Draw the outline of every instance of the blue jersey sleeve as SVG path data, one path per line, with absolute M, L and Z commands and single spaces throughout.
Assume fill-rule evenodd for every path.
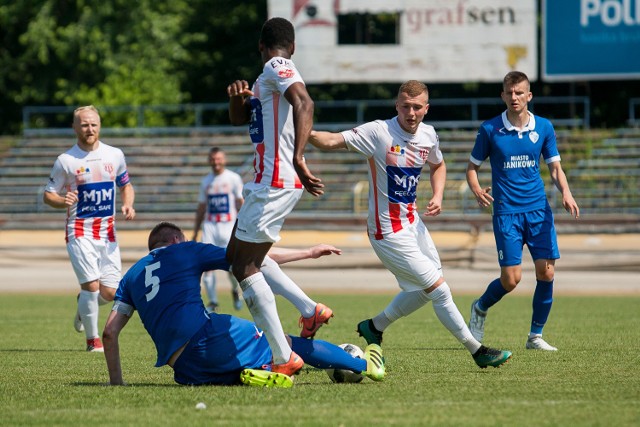
M 560 160 L 560 155 L 557 146 L 556 134 L 552 124 L 549 120 L 536 116 L 536 122 L 540 124 L 540 134 L 543 139 L 542 143 L 542 148 L 541 152 L 543 159 L 547 162 L 551 161 Z
M 489 135 L 490 133 L 487 129 L 488 124 L 484 123 L 479 129 L 476 138 L 474 146 L 472 150 L 471 155 L 472 162 L 477 164 L 483 162 L 489 157 L 491 149 L 491 141 Z
M 219 247 L 214 245 L 196 242 L 187 242 L 183 244 L 192 246 L 190 250 L 194 256 L 195 260 L 202 271 L 219 270 L 223 270 L 227 271 L 230 269 L 230 265 L 226 259 L 226 248 Z

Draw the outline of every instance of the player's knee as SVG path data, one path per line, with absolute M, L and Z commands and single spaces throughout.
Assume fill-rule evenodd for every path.
M 103 286 L 101 286 L 100 289 L 99 300 L 99 304 L 102 305 L 106 304 L 113 301 L 115 296 L 116 289 Z
M 553 270 L 546 270 L 542 272 L 537 272 L 536 277 L 536 279 L 541 281 L 550 282 L 554 280 L 554 274 Z
M 553 281 L 555 272 L 554 264 L 549 262 L 540 261 L 536 261 L 535 265 L 536 269 L 536 279 L 544 281 Z
M 505 291 L 509 293 L 516 289 L 516 288 L 520 281 L 520 278 L 512 276 L 504 278 L 501 278 L 501 284 Z

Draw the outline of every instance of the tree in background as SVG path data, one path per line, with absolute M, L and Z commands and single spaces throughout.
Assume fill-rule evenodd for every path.
M 76 106 L 81 104 L 108 105 L 146 105 L 227 102 L 226 87 L 234 78 L 252 79 L 262 68 L 257 46 L 261 26 L 267 17 L 267 1 L 207 0 L 104 0 L 100 2 L 88 0 L 0 0 L 0 134 L 17 134 L 21 132 L 22 107 L 32 105 Z M 640 80 L 559 83 L 533 82 L 532 87 L 535 96 L 589 96 L 592 104 L 591 121 L 593 127 L 625 126 L 629 97 L 640 95 Z M 328 84 L 310 85 L 309 92 L 315 100 L 370 99 L 394 99 L 397 82 L 368 84 Z M 502 83 L 429 84 L 432 99 L 471 97 L 499 97 Z M 149 114 L 145 118 L 145 125 L 169 126 L 192 122 L 191 117 Z M 138 118 L 129 113 L 103 112 L 103 121 L 111 126 L 133 126 Z M 38 126 L 69 126 L 69 114 L 57 116 L 47 115 Z M 452 120 L 454 111 L 431 108 L 429 118 L 438 121 L 440 112 Z M 222 111 L 209 120 L 218 123 L 227 122 L 226 112 Z M 381 112 L 372 108 L 370 120 Z
M 0 125 L 0 133 L 18 133 L 22 107 L 28 105 L 143 105 L 176 104 L 193 101 L 206 102 L 216 98 L 225 99 L 224 91 L 231 75 L 256 73 L 247 57 L 255 56 L 259 68 L 255 34 L 266 15 L 266 1 L 246 5 L 230 1 L 186 0 L 113 0 L 100 3 L 80 0 L 25 0 L 0 6 L 0 109 L 3 119 Z M 130 114 L 110 113 L 103 119 L 111 125 L 134 125 L 136 118 Z M 154 117 L 146 117 L 146 124 L 154 126 Z M 254 40 L 249 49 L 248 40 Z

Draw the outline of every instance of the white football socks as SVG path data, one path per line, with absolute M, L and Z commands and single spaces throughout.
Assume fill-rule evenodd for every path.
M 231 285 L 231 289 L 234 291 L 238 291 L 239 289 L 239 284 L 237 280 L 231 271 L 229 271 L 228 274 L 229 280 Z
M 203 274 L 203 282 L 207 296 L 209 302 L 217 304 L 218 303 L 217 296 L 215 271 L 208 271 Z
M 288 363 L 292 351 L 288 343 L 278 315 L 274 294 L 265 279 L 262 273 L 259 272 L 248 277 L 240 282 L 240 286 L 243 290 L 243 294 L 245 302 L 253 318 L 255 323 L 265 334 L 273 354 L 273 363 L 276 364 Z
M 78 312 L 85 330 L 86 339 L 91 339 L 99 337 L 98 322 L 99 305 L 98 304 L 99 291 L 93 292 L 85 290 L 81 290 L 77 303 L 78 303 Z
M 433 307 L 436 314 L 441 323 L 453 334 L 460 343 L 464 345 L 472 355 L 480 348 L 481 344 L 472 335 L 463 317 L 454 302 L 448 284 L 445 282 L 434 290 L 426 295 L 433 303 Z
M 393 322 L 414 312 L 422 307 L 429 302 L 429 300 L 423 291 L 412 291 L 414 292 L 401 291 L 382 312 L 372 319 L 374 325 L 378 331 L 382 332 Z
M 309 298 L 299 286 L 283 272 L 278 264 L 270 257 L 266 256 L 260 268 L 268 284 L 271 288 L 274 294 L 282 296 L 293 304 L 300 312 L 303 317 L 308 318 L 315 314 L 316 302 Z

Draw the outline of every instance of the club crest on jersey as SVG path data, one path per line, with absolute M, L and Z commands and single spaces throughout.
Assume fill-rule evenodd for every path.
M 395 155 L 401 156 L 405 154 L 405 150 L 401 146 L 397 144 L 398 145 L 392 146 L 390 148 L 389 152 Z
M 529 134 L 529 139 L 535 144 L 539 139 L 539 135 L 537 132 L 533 131 L 532 130 Z
M 112 174 L 114 170 L 114 167 L 112 163 L 105 163 L 104 165 L 104 169 L 106 173 Z
M 419 156 L 422 160 L 426 162 L 429 154 L 429 149 L 420 149 L 419 152 Z

